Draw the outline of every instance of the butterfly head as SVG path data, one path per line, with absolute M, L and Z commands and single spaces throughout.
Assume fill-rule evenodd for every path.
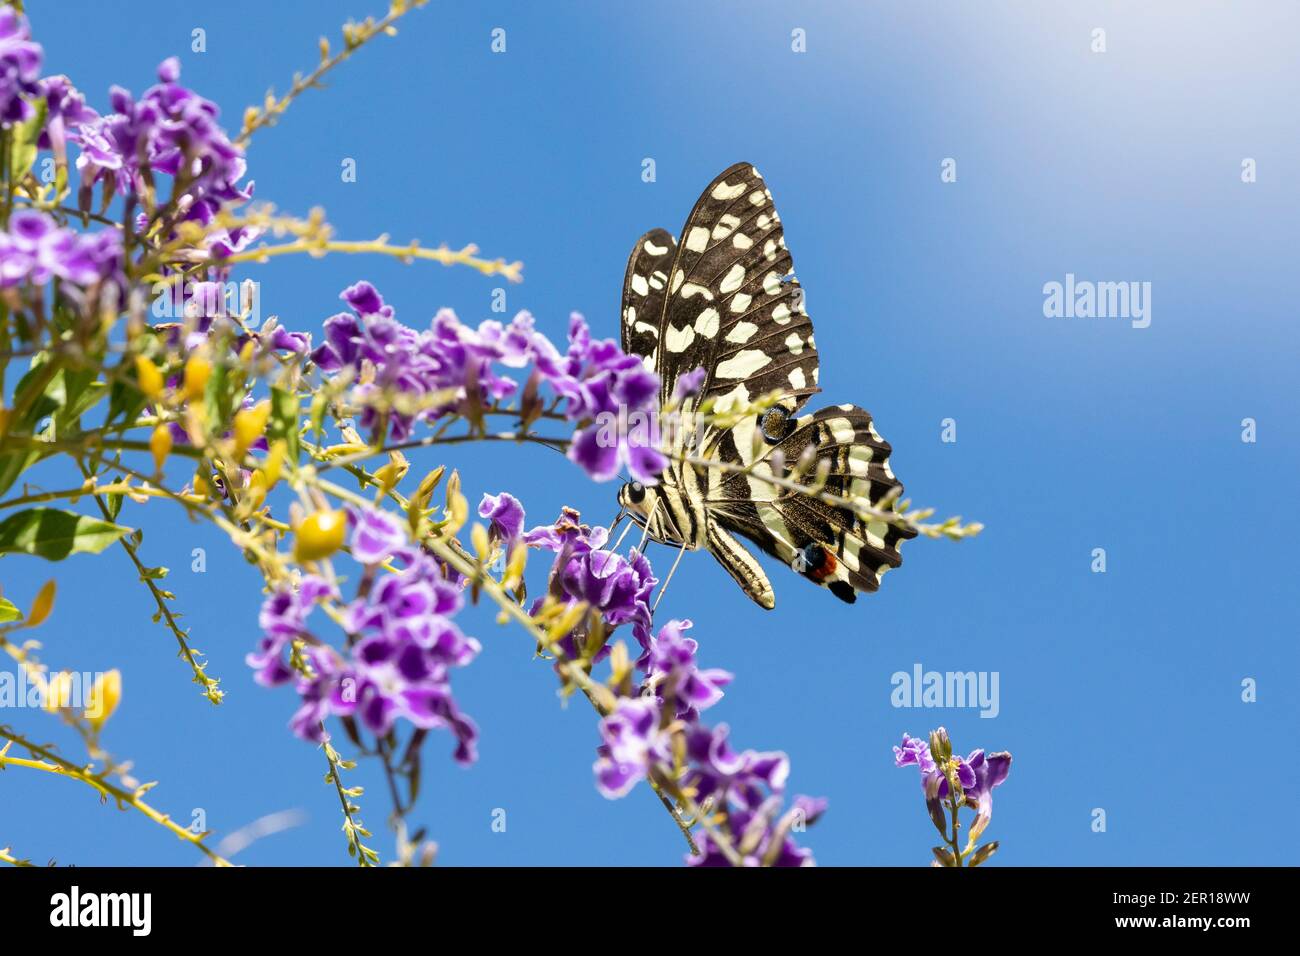
M 649 486 L 637 481 L 629 481 L 619 491 L 617 497 L 618 503 L 637 525 L 648 530 L 649 537 L 662 543 L 680 544 L 683 538 L 673 518 L 674 510 L 665 494 L 663 485 Z

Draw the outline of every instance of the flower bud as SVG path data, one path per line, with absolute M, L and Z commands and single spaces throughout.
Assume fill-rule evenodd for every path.
M 115 711 L 120 701 L 122 688 L 120 670 L 114 669 L 101 675 L 96 681 L 91 691 L 90 698 L 84 716 L 98 729 Z
M 43 706 L 46 711 L 55 712 L 68 706 L 71 702 L 73 675 L 69 672 L 65 671 L 53 675 L 46 681 Z
M 932 758 L 939 763 L 952 757 L 952 748 L 949 736 L 944 726 L 930 732 L 929 743 Z
M 282 474 L 283 464 L 287 451 L 285 440 L 281 439 L 272 443 L 261 470 L 265 477 L 267 490 L 273 488 L 278 482 Z
M 342 510 L 321 510 L 305 517 L 296 528 L 294 554 L 296 560 L 300 562 L 321 560 L 333 554 L 343 546 L 347 527 L 346 516 Z

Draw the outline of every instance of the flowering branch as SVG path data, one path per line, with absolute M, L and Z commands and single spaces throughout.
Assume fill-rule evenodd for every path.
M 91 109 L 66 77 L 39 77 L 41 54 L 20 14 L 0 6 L 0 357 L 0 394 L 14 396 L 0 411 L 0 552 L 53 560 L 121 545 L 210 702 L 223 698 L 160 583 L 167 570 L 144 565 L 141 533 L 117 523 L 122 506 L 164 499 L 221 530 L 266 581 L 259 640 L 246 659 L 258 684 L 296 692 L 291 732 L 323 747 L 350 854 L 361 867 L 380 862 L 359 815 L 362 788 L 342 781 L 357 764 L 334 749 L 333 729 L 340 726 L 360 757 L 376 759 L 388 785 L 398 863 L 432 862 L 434 849 L 405 830 L 420 789 L 426 740 L 450 739 L 457 764 L 475 762 L 480 734 L 454 694 L 455 674 L 475 660 L 481 644 L 461 629 L 460 610 L 485 598 L 532 639 L 567 697 L 580 691 L 597 713 L 594 785 L 612 800 L 646 782 L 687 842 L 691 865 L 809 866 L 814 858 L 797 837 L 825 811 L 826 801 L 786 794 L 789 760 L 785 753 L 732 749 L 729 727 L 704 720 L 732 681 L 730 672 L 700 666 L 689 620 L 653 620 L 665 587 L 638 545 L 622 555 L 608 528 L 588 526 L 569 508 L 552 523 L 525 531 L 523 504 L 506 492 L 481 497 L 476 520 L 457 473 L 440 465 L 404 492 L 409 450 L 482 441 L 539 444 L 561 452 L 594 481 L 609 481 L 625 470 L 637 485 L 654 485 L 671 464 L 744 476 L 911 534 L 961 539 L 981 529 L 884 496 L 870 501 L 810 449 L 788 468 L 776 446 L 742 466 L 676 441 L 647 441 L 609 422 L 688 415 L 715 436 L 775 407 L 772 395 L 720 411 L 710 400 L 690 407 L 704 370 L 683 376 L 662 408 L 659 377 L 611 340 L 595 339 L 582 316 L 570 315 L 566 342 L 551 342 L 527 312 L 470 326 L 444 308 L 424 330 L 406 326 L 369 282 L 344 289 L 345 309 L 308 332 L 263 319 L 235 276 L 238 267 L 292 254 L 368 253 L 458 265 L 519 282 L 522 264 L 479 257 L 477 249 L 336 240 L 320 209 L 299 220 L 250 203 L 243 147 L 337 65 L 421 1 L 394 0 L 386 17 L 345 26 L 342 52 L 323 44 L 318 68 L 247 114 L 233 141 L 216 123 L 216 106 L 180 84 L 180 61 L 168 59 L 140 99 L 115 87 L 105 116 Z M 9 731 L 0 764 L 72 776 L 146 815 L 222 864 L 221 856 L 140 799 L 144 792 L 99 748 L 99 721 L 56 707 L 105 768 L 79 767 Z M 940 826 L 953 865 L 979 865 L 997 844 L 959 849 L 957 809 L 977 806 L 976 837 L 989 807 L 977 775 L 1001 759 L 936 755 L 933 787 L 948 786 L 951 827 Z M 83 484 L 51 492 L 29 485 L 2 499 L 28 470 L 57 457 L 79 468 Z M 5 632 L 0 644 L 46 694 L 59 683 Z M 527 561 L 536 552 L 550 553 L 544 585 L 529 599 Z M 32 359 L 13 389 L 2 388 L 9 361 Z M 41 149 L 54 159 L 53 182 L 31 172 Z M 20 626 L 39 624 L 54 596 L 50 589 Z M 51 507 L 89 496 L 95 516 Z M 359 480 L 359 494 L 328 479 L 346 473 Z M 2 602 L 0 624 L 22 618 L 13 604 Z M 7 755 L 15 742 L 31 757 Z
M 389 13 L 377 22 L 370 16 L 359 24 L 350 22 L 343 27 L 344 48 L 332 55 L 328 40 L 322 37 L 320 41 L 320 62 L 314 70 L 305 76 L 295 74 L 290 91 L 278 99 L 269 91 L 262 107 L 249 106 L 244 112 L 242 129 L 234 143 L 245 146 L 257 130 L 274 124 L 287 110 L 294 100 L 308 89 L 319 88 L 325 75 L 347 60 L 359 49 L 378 35 L 396 36 L 394 23 L 412 9 L 424 6 L 429 0 L 392 0 Z

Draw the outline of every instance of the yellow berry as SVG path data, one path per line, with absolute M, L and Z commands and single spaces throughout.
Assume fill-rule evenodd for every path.
M 343 546 L 347 525 L 345 513 L 339 510 L 321 510 L 307 516 L 296 528 L 294 555 L 296 560 L 300 562 L 321 560 L 333 554 Z
M 174 441 L 169 426 L 165 424 L 159 424 L 152 432 L 149 443 L 150 450 L 153 456 L 156 471 L 161 472 L 164 464 L 173 447 Z
M 184 395 L 191 402 L 202 400 L 205 394 L 206 386 L 212 370 L 210 362 L 200 354 L 195 354 L 188 359 L 184 367 L 183 386 Z
M 265 431 L 271 408 L 269 401 L 262 401 L 251 408 L 243 409 L 235 415 L 233 423 L 235 442 L 236 458 L 241 458 L 247 450 Z
M 160 398 L 164 390 L 164 382 L 162 374 L 152 361 L 141 355 L 135 358 L 138 384 L 141 391 L 147 398 L 154 399 Z

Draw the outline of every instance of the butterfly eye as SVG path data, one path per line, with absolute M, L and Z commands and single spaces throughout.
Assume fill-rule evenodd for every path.
M 639 482 L 631 482 L 626 488 L 628 500 L 634 504 L 639 504 L 644 500 L 646 492 L 645 487 Z
M 785 409 L 778 406 L 768 410 L 759 417 L 759 429 L 765 440 L 770 444 L 776 444 L 784 440 L 789 435 L 791 422 Z

